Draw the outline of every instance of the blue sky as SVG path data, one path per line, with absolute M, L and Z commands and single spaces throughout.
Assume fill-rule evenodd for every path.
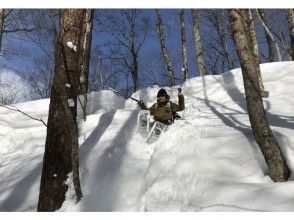
M 25 75 L 29 69 L 33 68 L 32 60 L 39 57 L 46 55 L 42 49 L 34 43 L 33 43 L 21 34 L 5 34 L 3 38 L 3 49 L 9 48 L 10 52 L 23 55 L 19 56 L 10 55 L 8 59 L 4 59 L 0 56 L 0 62 L 1 64 L 5 63 L 7 66 L 21 75 Z M 169 25 L 170 29 L 170 35 L 168 35 L 168 28 L 165 28 L 166 41 L 168 49 L 172 56 L 173 62 L 174 60 L 175 71 L 178 77 L 181 77 L 181 46 L 179 22 L 178 9 L 161 9 L 161 13 L 163 18 L 163 22 Z M 191 14 L 189 8 L 185 12 L 185 16 L 187 39 L 189 71 L 191 77 L 199 76 L 195 62 L 194 45 L 192 40 L 191 21 Z M 142 55 L 143 59 L 153 51 L 160 53 L 160 46 L 158 37 L 153 27 L 152 30 L 148 35 L 142 51 Z M 111 38 L 106 34 L 93 31 L 92 48 L 101 44 Z M 259 42 L 259 46 L 267 55 L 267 47 L 262 27 L 258 25 L 257 31 Z M 207 23 L 205 23 L 204 19 L 201 19 L 201 27 L 203 38 L 205 38 L 213 32 Z M 155 24 L 156 18 L 154 9 L 143 9 L 143 14 L 150 19 L 152 26 Z M 43 39 L 43 46 L 46 51 L 53 51 L 51 39 Z M 284 23 L 286 21 L 278 17 L 281 21 L 281 27 L 286 30 L 288 25 Z M 143 69 L 139 69 L 140 74 L 149 74 Z M 234 51 L 232 41 L 228 46 L 230 50 Z M 233 59 L 237 61 L 236 53 L 233 53 Z M 212 60 L 210 60 L 206 57 L 207 62 Z
M 5 34 L 3 38 L 3 48 L 13 46 L 12 50 L 14 51 L 21 50 L 25 52 L 25 56 L 20 57 L 16 56 L 11 57 L 6 61 L 2 58 L 0 58 L 1 63 L 5 62 L 8 66 L 18 71 L 18 72 L 22 72 L 32 67 L 31 59 L 39 57 L 45 54 L 36 44 L 26 39 L 26 37 L 22 35 L 10 34 Z M 175 15 L 179 9 L 171 9 L 165 10 L 164 8 L 161 12 L 165 22 L 172 24 L 171 28 L 172 30 L 170 36 L 166 38 L 169 49 L 172 51 L 175 45 L 180 45 L 180 40 L 179 19 Z M 153 30 L 147 37 L 143 49 L 144 52 L 147 52 L 156 49 L 160 50 L 160 46 L 158 38 L 155 32 Z M 94 30 L 93 32 L 92 47 L 94 47 L 109 39 L 109 35 L 103 34 L 97 34 Z M 154 24 L 155 12 L 152 8 L 147 10 L 144 10 L 144 14 L 149 17 Z M 189 19 L 190 15 L 186 13 L 186 19 Z M 191 67 L 191 72 L 195 72 L 195 68 Z M 50 47 L 45 45 L 44 44 L 44 48 L 48 49 Z M 188 24 L 186 27 L 189 29 Z M 48 43 L 47 41 L 43 44 Z M 189 13 L 189 10 L 186 11 Z

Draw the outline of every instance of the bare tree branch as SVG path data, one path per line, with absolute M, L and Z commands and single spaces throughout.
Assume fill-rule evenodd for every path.
M 6 108 L 6 109 L 19 112 L 24 115 L 34 120 L 42 122 L 47 128 L 47 125 L 42 119 L 36 118 L 32 116 L 31 116 L 28 114 L 22 111 L 15 106 L 9 105 L 0 105 L 0 107 Z
M 30 29 L 26 28 L 16 28 L 18 29 L 5 30 L 4 28 L 3 33 L 8 33 L 23 32 L 31 32 L 37 30 L 34 28 Z

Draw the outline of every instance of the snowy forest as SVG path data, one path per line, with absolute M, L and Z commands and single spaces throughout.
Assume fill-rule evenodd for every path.
M 120 211 L 152 212 L 159 211 L 213 212 L 218 211 L 294 211 L 294 183 L 294 98 L 294 9 L 30 9 L 7 9 L 0 10 L 0 211 L 5 212 L 101 211 L 105 212 Z

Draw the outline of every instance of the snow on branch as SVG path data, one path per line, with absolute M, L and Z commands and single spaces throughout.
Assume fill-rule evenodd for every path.
M 77 48 L 73 43 L 69 41 L 70 42 L 65 43 L 67 44 L 67 48 L 68 47 L 76 52 L 77 52 Z
M 84 76 L 80 76 L 80 83 L 85 83 L 86 80 Z
M 68 104 L 70 107 L 74 107 L 75 105 L 74 99 L 68 99 Z

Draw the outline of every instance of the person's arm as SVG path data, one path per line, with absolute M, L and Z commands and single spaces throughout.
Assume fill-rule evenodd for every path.
M 143 101 L 140 100 L 138 103 L 139 107 L 143 110 L 148 110 L 148 109 Z
M 143 101 L 139 101 L 141 102 L 138 102 L 139 107 L 143 110 L 149 110 L 151 115 L 154 115 L 155 109 L 155 104 L 154 104 L 149 108 L 147 108 Z
M 154 104 L 147 110 L 149 110 L 151 115 L 154 115 L 156 109 L 155 105 L 156 107 L 156 104 Z
M 178 111 L 183 111 L 185 108 L 185 103 L 183 93 L 182 95 L 181 90 L 179 87 L 178 92 L 179 90 L 178 97 L 178 105 L 174 103 L 171 102 L 172 108 L 172 110 L 177 112 Z

